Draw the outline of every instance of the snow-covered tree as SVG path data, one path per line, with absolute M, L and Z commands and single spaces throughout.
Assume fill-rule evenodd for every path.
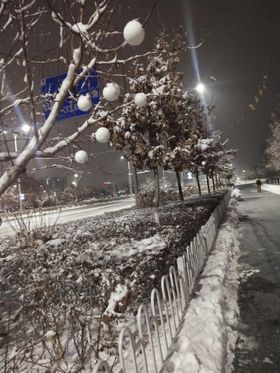
M 279 171 L 280 169 L 280 122 L 279 120 L 275 120 L 273 124 L 270 125 L 271 132 L 270 136 L 267 141 L 267 145 L 265 153 L 265 161 L 266 167 L 275 171 Z
M 203 157 L 204 159 L 201 163 L 201 170 L 206 176 L 208 192 L 210 193 L 210 185 L 209 180 L 212 180 L 213 191 L 215 191 L 218 186 L 218 175 L 224 178 L 228 178 L 233 175 L 233 169 L 232 162 L 234 158 L 235 154 L 235 150 L 227 150 L 226 145 L 227 141 L 222 141 L 220 132 L 212 132 L 212 138 L 205 145 L 205 149 L 203 152 Z
M 183 200 L 183 196 L 180 177 L 179 173 L 185 170 L 190 170 L 194 171 L 194 153 L 198 153 L 202 150 L 198 145 L 200 140 L 206 133 L 206 120 L 205 109 L 199 97 L 193 92 L 182 92 L 181 87 L 177 87 L 179 91 L 175 99 L 171 100 L 165 110 L 168 114 L 167 117 L 172 118 L 169 123 L 168 132 L 168 138 L 165 159 L 165 167 L 175 169 L 178 187 L 181 200 Z
M 122 93 L 120 87 L 114 81 L 123 71 L 123 66 L 135 59 L 155 53 L 155 51 L 146 51 L 138 54 L 130 47 L 139 45 L 144 40 L 145 32 L 139 21 L 124 20 L 124 30 L 115 29 L 113 20 L 118 14 L 121 4 L 116 1 L 106 0 L 99 0 L 95 2 L 84 0 L 69 2 L 65 0 L 45 0 L 39 1 L 22 0 L 0 1 L 0 74 L 1 78 L 0 97 L 0 130 L 3 137 L 3 146 L 0 152 L 0 161 L 4 163 L 0 177 L 0 195 L 25 171 L 28 164 L 33 158 L 53 158 L 69 146 L 76 146 L 78 150 L 81 137 L 106 116 L 127 104 L 119 100 L 118 105 L 111 107 L 110 102 L 119 99 Z M 69 97 L 73 99 L 73 104 L 89 115 L 67 136 L 53 136 L 52 132 L 56 124 L 61 108 Z M 22 125 L 23 120 L 31 125 L 31 131 L 22 150 L 12 152 L 5 137 L 8 130 L 16 135 L 16 128 Z M 99 80 L 104 83 L 103 98 L 93 107 L 92 102 L 94 91 L 80 96 L 77 88 L 81 83 L 86 84 L 94 72 L 98 74 Z M 41 72 L 65 73 L 58 92 L 40 92 L 40 79 L 47 77 Z M 45 119 L 42 115 L 42 104 L 51 102 L 49 116 Z M 77 162 L 82 163 L 86 162 L 86 155 L 80 153 L 74 157 Z M 120 50 L 124 54 L 120 57 Z
M 233 164 L 234 160 L 236 156 L 236 150 L 232 149 L 228 149 L 224 148 L 220 157 L 218 160 L 216 167 L 216 176 L 217 184 L 220 184 L 219 180 L 229 181 L 234 175 L 234 171 L 235 171 Z
M 186 159 L 185 168 L 193 173 L 195 176 L 197 183 L 199 194 L 201 194 L 201 188 L 199 179 L 199 175 L 202 170 L 205 161 L 206 155 L 206 151 L 210 145 L 213 140 L 210 132 L 207 127 L 208 108 L 203 107 L 200 100 L 195 100 L 195 103 L 192 109 L 192 113 L 193 121 L 191 135 L 187 140 L 184 145 L 184 149 L 187 149 L 187 155 Z
M 108 116 L 104 122 L 104 127 L 99 129 L 111 136 L 111 144 L 117 150 L 123 151 L 125 157 L 138 169 L 146 168 L 153 170 L 155 185 L 155 220 L 159 222 L 158 210 L 159 202 L 159 180 L 158 167 L 167 165 L 166 152 L 174 149 L 180 141 L 180 136 L 187 130 L 181 124 L 182 108 L 187 106 L 187 99 L 183 94 L 181 73 L 176 72 L 176 66 L 180 60 L 180 56 L 185 49 L 186 44 L 184 39 L 179 36 L 170 41 L 163 35 L 157 42 L 158 53 L 147 58 L 147 64 L 134 63 L 129 71 L 129 92 L 125 95 L 123 108 L 120 115 L 116 119 Z M 173 130 L 169 129 L 173 125 Z

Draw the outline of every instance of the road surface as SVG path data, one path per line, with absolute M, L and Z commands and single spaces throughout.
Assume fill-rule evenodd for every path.
M 239 291 L 240 323 L 238 329 L 239 335 L 237 347 L 235 353 L 236 355 L 234 373 L 280 373 L 280 367 L 280 195 L 268 192 L 256 193 L 255 185 L 240 187 L 245 199 L 239 203 L 240 221 L 240 242 L 241 254 L 240 261 L 241 281 Z
M 83 206 L 68 208 L 63 209 L 61 212 L 56 211 L 46 212 L 43 213 L 45 217 L 45 221 L 48 221 L 50 225 L 57 220 L 57 224 L 63 224 L 68 222 L 96 216 L 101 215 L 106 212 L 115 211 L 131 207 L 135 205 L 135 198 L 128 198 L 127 199 L 117 200 L 109 202 L 97 204 L 93 206 Z M 0 237 L 16 233 L 12 227 L 17 225 L 14 219 L 9 219 L 9 221 L 4 221 L 0 227 Z M 29 225 L 29 222 L 34 225 L 38 225 L 40 220 L 41 212 L 40 214 L 32 214 L 32 219 L 23 214 L 25 223 Z

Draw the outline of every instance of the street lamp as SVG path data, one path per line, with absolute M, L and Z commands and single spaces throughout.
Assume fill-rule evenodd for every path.
M 131 166 L 129 161 L 127 161 L 128 167 L 128 178 L 129 192 L 130 196 L 133 192 L 132 191 L 132 175 Z M 121 156 L 120 159 L 123 160 L 125 159 L 124 156 Z
M 17 181 L 18 181 L 18 188 L 19 202 L 20 210 L 22 210 L 22 200 L 24 199 L 24 195 L 22 194 L 21 187 L 21 183 L 20 176 Z M 13 132 L 14 141 L 14 145 L 15 153 L 19 152 L 18 151 L 17 133 Z M 21 128 L 24 133 L 28 133 L 29 132 L 31 128 L 28 124 L 24 123 L 21 127 Z
M 205 86 L 204 84 L 200 82 L 201 83 L 198 83 L 195 89 L 196 89 L 196 90 L 199 94 L 203 94 L 205 90 Z
M 24 133 L 28 133 L 29 132 L 31 128 L 30 125 L 29 125 L 26 123 L 24 123 L 21 127 L 21 128 Z

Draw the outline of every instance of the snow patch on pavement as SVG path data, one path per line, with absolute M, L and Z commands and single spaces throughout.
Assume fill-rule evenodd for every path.
M 231 372 L 234 356 L 234 352 L 237 336 L 236 327 L 237 327 L 239 311 L 238 307 L 237 298 L 238 283 L 237 262 L 239 254 L 237 205 L 237 202 L 233 200 L 230 205 L 226 222 L 221 226 L 214 249 L 209 257 L 205 268 L 201 276 L 196 288 L 195 298 L 192 299 L 176 344 L 174 352 L 165 367 L 165 372 L 186 373 L 208 373 Z
M 263 190 L 268 191 L 275 194 L 280 194 L 280 184 L 279 186 L 277 185 L 263 184 L 262 187 Z

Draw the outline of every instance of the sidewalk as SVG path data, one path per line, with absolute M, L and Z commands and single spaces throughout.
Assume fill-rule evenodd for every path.
M 240 244 L 241 256 L 239 261 L 240 265 L 240 278 L 239 297 L 240 321 L 238 329 L 239 335 L 235 354 L 234 373 L 280 373 L 280 367 L 280 195 L 274 194 L 268 192 L 256 193 L 254 186 L 243 187 L 244 201 L 239 203 L 240 223 Z

